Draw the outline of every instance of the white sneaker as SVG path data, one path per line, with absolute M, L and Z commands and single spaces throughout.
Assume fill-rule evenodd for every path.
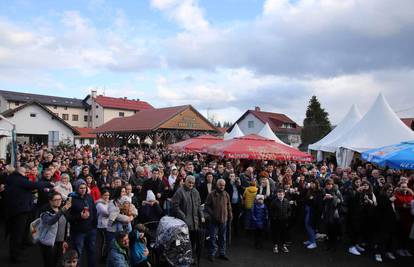
M 359 245 L 357 245 L 359 244 L 355 245 L 356 249 L 360 252 L 365 252 L 365 249 Z
M 375 254 L 375 260 L 378 262 L 382 262 L 383 261 L 381 255 L 382 254 Z
M 354 255 L 358 256 L 362 255 L 360 253 L 355 246 L 353 246 L 349 248 L 348 251 L 350 253 Z
M 310 241 L 306 241 L 302 243 L 306 246 L 307 246 L 311 244 L 311 242 Z
M 273 252 L 273 253 L 277 254 L 279 252 L 278 249 L 278 245 L 274 245 Z
M 408 250 L 404 250 L 404 253 L 406 257 L 412 257 L 412 255 Z
M 310 243 L 307 247 L 307 249 L 313 249 L 317 248 L 317 244 L 315 243 Z
M 395 260 L 397 258 L 390 252 L 388 252 L 384 255 L 386 255 L 386 257 L 392 260 Z

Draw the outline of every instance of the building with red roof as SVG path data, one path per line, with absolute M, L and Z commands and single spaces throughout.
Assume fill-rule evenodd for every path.
M 93 133 L 94 128 L 82 127 L 75 127 L 75 128 L 79 133 L 79 135 L 75 136 L 74 139 L 74 144 L 78 147 L 86 145 L 95 146 L 97 137 L 95 133 Z
M 133 140 L 144 140 L 148 137 L 152 139 L 162 140 L 166 143 L 174 142 L 189 136 L 197 136 L 203 134 L 214 134 L 218 133 L 218 129 L 193 107 L 189 105 L 144 110 L 137 112 L 134 116 L 114 118 L 108 122 L 100 126 L 94 130 L 98 137 L 99 142 L 103 145 L 110 145 L 119 141 L 124 143 L 129 142 L 136 142 Z
M 277 137 L 285 143 L 297 147 L 300 145 L 301 141 L 300 134 L 301 136 L 301 127 L 294 121 L 285 114 L 269 112 L 261 111 L 260 107 L 255 107 L 255 110 L 247 110 L 236 122 L 241 130 L 245 135 L 251 134 L 255 134 L 259 133 L 266 123 L 268 123 L 273 132 L 277 135 Z M 234 125 L 227 130 L 230 132 Z
M 115 98 L 117 97 L 110 97 L 101 95 L 97 95 L 97 91 L 92 90 L 91 94 L 87 96 L 84 100 L 90 107 L 90 118 L 91 122 L 89 126 L 92 128 L 95 128 L 115 118 L 129 117 L 141 111 L 146 110 L 154 109 L 154 107 L 148 103 L 139 99 L 129 99 L 125 97 Z

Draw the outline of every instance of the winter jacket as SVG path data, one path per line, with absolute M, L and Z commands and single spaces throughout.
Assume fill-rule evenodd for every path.
M 270 211 L 270 216 L 272 221 L 287 221 L 291 215 L 292 210 L 288 199 L 284 198 L 282 201 L 277 198 L 276 198 L 271 202 Z
M 246 188 L 244 194 L 243 193 L 244 208 L 248 209 L 252 209 L 256 196 L 258 190 L 256 186 L 250 186 Z
M 380 193 L 378 196 L 377 200 L 376 215 L 376 221 L 378 225 L 378 228 L 381 233 L 385 231 L 386 232 L 392 232 L 396 230 L 397 222 L 397 214 L 395 209 L 394 208 L 389 196 L 385 195 L 387 194 Z
M 324 195 L 322 190 L 312 191 L 313 190 L 308 190 L 307 194 L 306 194 L 304 202 L 306 206 L 310 207 L 311 211 L 311 224 L 315 227 L 320 224 L 322 213 L 322 209 L 323 197 Z
M 144 252 L 146 248 L 144 241 L 139 238 L 139 233 L 138 231 L 134 231 L 132 241 L 130 244 L 131 252 L 130 250 L 131 266 L 135 266 L 147 260 L 147 256 L 144 256 Z
M 49 206 L 47 210 L 40 215 L 41 223 L 40 231 L 39 236 L 39 242 L 44 245 L 52 247 L 56 241 L 61 242 L 65 240 L 67 229 L 67 222 L 66 218 L 67 210 L 65 213 L 61 210 L 56 213 L 53 209 Z
M 115 200 L 113 200 L 109 202 L 108 206 L 108 210 L 109 216 L 107 230 L 109 232 L 117 232 L 121 228 L 120 225 L 123 226 L 130 226 L 130 224 L 128 220 L 128 216 L 120 213 L 120 208 L 118 202 Z M 131 204 L 132 214 L 134 217 L 138 215 L 138 213 L 135 207 Z
M 413 219 L 411 213 L 410 206 L 412 199 L 413 201 L 413 196 L 410 194 L 403 194 L 402 192 L 398 191 L 394 194 L 396 199 L 394 203 L 395 203 L 395 207 L 399 215 L 399 219 L 402 224 L 404 232 L 404 233 L 408 233 L 410 232 L 412 223 L 413 223 Z M 405 203 L 406 207 L 403 207 Z
M 236 184 L 235 187 L 231 183 L 231 182 L 226 183 L 225 191 L 229 194 L 230 199 L 232 203 L 233 204 L 237 204 L 241 203 L 243 195 L 243 190 L 241 186 Z M 238 200 L 236 203 L 233 203 L 233 194 L 235 190 L 237 190 Z
M 100 200 L 101 196 L 99 188 L 96 186 L 92 186 L 89 188 L 90 192 L 89 193 L 92 197 L 95 203 L 99 198 Z
M 163 211 L 159 204 L 155 204 L 155 202 L 152 206 L 147 204 L 144 205 L 139 208 L 139 210 L 138 214 L 139 214 L 138 220 L 140 223 L 144 223 L 156 221 L 159 221 L 163 215 Z
M 69 214 L 69 221 L 71 224 L 71 231 L 77 232 L 86 233 L 93 229 L 96 229 L 97 225 L 97 212 L 96 207 L 92 198 L 89 194 L 86 194 L 82 197 L 76 192 L 69 194 L 69 197 L 72 197 L 72 205 Z M 81 218 L 81 213 L 85 208 L 89 208 L 89 216 L 86 220 Z
M 194 187 L 191 191 L 185 186 L 178 189 L 174 195 L 172 201 L 173 215 L 178 218 L 184 221 L 187 225 L 190 231 L 197 230 L 199 229 L 199 224 L 201 220 L 204 216 L 202 211 L 201 202 L 200 196 L 198 191 Z
M 338 220 L 340 215 L 339 214 L 339 208 L 343 201 L 342 196 L 339 190 L 335 189 L 329 190 L 325 189 L 323 194 L 329 194 L 333 196 L 333 198 L 331 199 L 324 199 L 323 202 L 323 219 L 325 223 L 332 223 Z
M 229 196 L 227 192 L 225 191 L 213 190 L 207 197 L 205 204 L 205 208 L 207 212 L 210 216 L 213 222 L 222 224 L 232 220 L 232 212 L 231 201 Z
M 129 259 L 128 250 L 121 247 L 116 240 L 115 238 L 112 242 L 110 250 L 108 254 L 107 263 L 107 267 L 129 267 Z
M 108 225 L 109 217 L 109 213 L 108 209 L 109 203 L 106 203 L 103 199 L 99 199 L 96 203 L 97 214 L 98 218 L 97 223 L 97 228 L 102 229 L 106 229 Z
M 19 214 L 33 211 L 34 208 L 32 190 L 36 189 L 41 190 L 48 187 L 51 188 L 50 182 L 38 181 L 40 182 L 31 182 L 24 176 L 17 172 L 15 172 L 6 178 L 6 188 L 4 193 L 6 201 L 6 214 L 8 218 L 15 216 Z
M 257 203 L 254 203 L 251 214 L 251 226 L 255 229 L 265 229 L 267 225 L 268 219 L 268 212 L 267 208 L 265 204 L 260 204 L 256 202 Z

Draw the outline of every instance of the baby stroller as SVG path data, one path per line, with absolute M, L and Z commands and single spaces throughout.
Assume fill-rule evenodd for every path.
M 188 227 L 183 220 L 168 216 L 164 216 L 159 222 L 157 230 L 155 247 L 157 248 L 160 257 L 161 265 L 179 267 L 187 267 L 191 265 L 192 261 L 192 250 Z

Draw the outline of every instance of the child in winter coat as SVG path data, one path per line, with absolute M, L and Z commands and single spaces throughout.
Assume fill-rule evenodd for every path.
M 258 189 L 257 189 L 255 180 L 251 181 L 250 186 L 245 189 L 243 196 L 244 219 L 244 225 L 246 230 L 250 230 L 254 229 L 251 224 L 251 214 L 254 203 Z
M 150 267 L 151 265 L 148 261 L 149 249 L 148 251 L 147 245 L 146 247 L 147 241 L 145 237 L 144 238 L 144 233 L 139 231 L 137 227 L 136 230 L 133 231 L 131 235 L 132 235 L 130 247 L 130 252 L 131 266 L 134 267 Z
M 268 211 L 266 206 L 264 203 L 264 195 L 256 195 L 256 200 L 253 206 L 251 216 L 251 224 L 253 228 L 255 231 L 255 248 L 259 249 L 263 247 L 262 243 L 263 233 L 264 233 L 267 226 L 268 218 Z

